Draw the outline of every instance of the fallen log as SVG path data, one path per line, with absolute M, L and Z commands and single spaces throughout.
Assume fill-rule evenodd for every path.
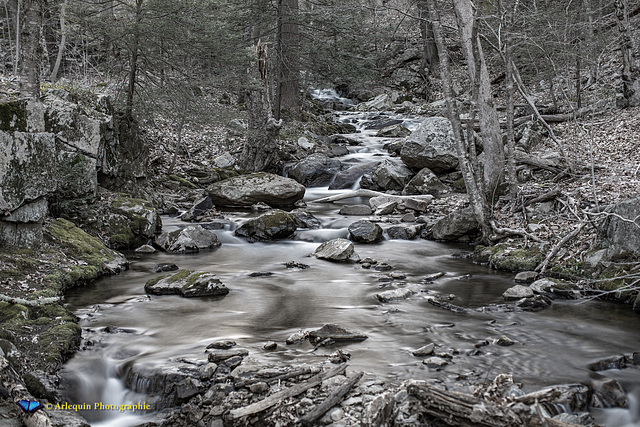
M 300 419 L 300 422 L 304 425 L 314 425 L 315 421 L 324 415 L 331 408 L 341 402 L 343 398 L 363 376 L 365 372 L 360 372 L 328 396 L 324 401 L 313 410 Z
M 310 202 L 315 203 L 328 203 L 345 199 L 359 197 L 370 197 L 387 196 L 387 194 L 385 193 L 364 189 L 359 189 L 347 193 L 343 193 L 336 195 L 323 198 L 312 201 Z
M 273 376 L 261 376 L 259 371 L 255 377 L 247 379 L 239 380 L 235 382 L 235 387 L 245 387 L 258 382 L 269 382 L 280 381 L 304 375 L 313 374 L 313 369 L 309 367 L 304 368 L 296 369 L 290 372 L 285 373 Z
M 449 425 L 460 427 L 518 427 L 529 425 L 528 421 L 507 406 L 499 406 L 488 401 L 463 393 L 446 391 L 436 387 L 425 384 L 411 383 L 407 388 L 409 396 L 419 403 L 423 412 Z
M 264 411 L 288 398 L 298 395 L 313 387 L 317 386 L 325 380 L 331 378 L 344 372 L 347 366 L 346 364 L 342 364 L 326 371 L 322 372 L 295 386 L 289 387 L 269 396 L 262 400 L 242 408 L 238 408 L 230 411 L 230 419 L 236 419 L 251 415 Z

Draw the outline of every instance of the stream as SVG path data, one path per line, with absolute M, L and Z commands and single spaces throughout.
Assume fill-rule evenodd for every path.
M 351 199 L 331 204 L 308 203 L 308 211 L 323 222 L 320 230 L 299 230 L 292 239 L 250 244 L 234 235 L 231 229 L 216 231 L 223 245 L 216 250 L 187 255 L 160 253 L 149 255 L 126 254 L 131 262 L 131 269 L 117 276 L 104 278 L 85 288 L 71 290 L 65 297 L 72 310 L 80 317 L 86 348 L 67 362 L 62 372 L 68 402 L 117 404 L 145 402 L 145 394 L 126 389 L 121 378 L 133 368 L 151 370 L 179 359 L 206 360 L 205 347 L 215 340 L 231 339 L 250 351 L 249 357 L 259 362 L 278 364 L 323 363 L 336 348 L 320 348 L 314 352 L 311 343 L 285 345 L 284 340 L 293 333 L 332 322 L 368 335 L 369 339 L 340 347 L 351 354 L 350 371 L 364 371 L 368 377 L 398 383 L 406 379 L 436 379 L 453 384 L 460 376 L 490 381 L 501 373 L 509 373 L 529 391 L 553 384 L 584 382 L 603 377 L 619 379 L 631 403 L 629 410 L 608 410 L 593 414 L 601 424 L 613 426 L 640 426 L 637 401 L 640 396 L 640 369 L 633 368 L 595 373 L 586 368 L 590 363 L 619 354 L 629 354 L 640 349 L 639 316 L 627 307 L 601 301 L 555 300 L 551 308 L 540 312 L 503 312 L 456 314 L 428 304 L 428 296 L 455 294 L 455 304 L 471 308 L 504 303 L 501 294 L 514 284 L 513 274 L 499 272 L 472 263 L 470 259 L 451 255 L 470 251 L 470 247 L 423 240 L 385 240 L 377 245 L 355 244 L 357 254 L 390 264 L 394 271 L 407 274 L 401 285 L 417 292 L 403 302 L 381 303 L 375 297 L 388 283 L 379 281 L 380 272 L 354 264 L 335 264 L 308 256 L 325 240 L 348 236 L 347 226 L 363 217 L 339 215 L 340 205 L 367 202 Z M 148 296 L 143 289 L 145 282 L 158 275 L 150 270 L 158 263 L 176 263 L 180 268 L 214 272 L 231 291 L 227 296 L 211 298 L 182 298 L 178 296 Z M 373 120 L 397 120 L 414 130 L 419 120 L 389 114 L 344 112 L 339 119 L 356 124 L 362 132 L 355 134 L 364 144 L 348 148 L 351 152 L 340 160 L 351 163 L 390 157 L 381 146 L 390 139 L 377 138 L 362 125 Z M 144 423 L 145 416 L 114 411 L 79 411 L 94 426 L 124 426 Z M 425 366 L 410 352 L 433 341 L 439 351 L 456 350 L 451 364 L 438 371 Z M 308 188 L 305 198 L 306 202 L 345 191 L 324 188 Z M 237 224 L 258 214 L 246 210 L 225 212 L 225 216 Z M 477 352 L 475 345 L 486 340 L 491 342 L 504 335 L 517 342 L 511 346 L 486 345 Z M 188 225 L 176 218 L 163 217 L 164 231 Z M 446 275 L 430 284 L 420 282 L 425 275 L 442 271 Z M 265 352 L 262 347 L 268 341 L 278 342 L 278 350 Z M 310 266 L 306 269 L 287 268 L 284 264 L 292 261 Z M 269 276 L 250 277 L 253 272 L 271 272 Z

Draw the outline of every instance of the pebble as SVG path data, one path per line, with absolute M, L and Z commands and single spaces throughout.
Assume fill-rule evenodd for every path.
M 330 413 L 330 417 L 332 421 L 337 421 L 341 420 L 344 416 L 345 413 L 343 412 L 345 411 L 340 408 L 337 408 Z
M 373 268 L 378 271 L 387 271 L 392 269 L 393 267 L 390 265 L 386 263 L 380 263 Z
M 219 341 L 216 341 L 212 343 L 211 343 L 205 348 L 210 349 L 229 349 L 237 345 L 236 341 L 230 340 L 223 340 Z
M 438 368 L 445 366 L 449 364 L 449 360 L 439 357 L 430 357 L 424 360 L 421 362 L 429 367 Z

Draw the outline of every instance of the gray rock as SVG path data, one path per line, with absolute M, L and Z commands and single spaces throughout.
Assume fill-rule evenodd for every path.
M 242 348 L 234 348 L 230 349 L 216 349 L 212 351 L 208 355 L 208 361 L 214 363 L 218 363 L 237 356 L 243 357 L 249 355 L 249 350 Z
M 269 351 L 273 351 L 277 349 L 278 347 L 277 343 L 273 341 L 268 341 L 268 342 L 264 344 L 263 349 Z
M 398 205 L 398 201 L 389 201 L 391 202 L 384 203 L 380 205 L 376 208 L 375 214 L 378 215 L 388 215 L 393 213 Z
M 52 427 L 90 427 L 90 425 L 81 415 L 74 411 L 68 410 L 70 411 L 61 410 L 57 410 L 47 411 L 50 415 L 51 423 Z M 17 426 L 22 426 L 22 423 L 18 422 Z M 10 426 L 12 424 L 6 424 L 6 426 Z M 3 420 L 3 423 L 8 421 L 7 420 Z
M 151 254 L 155 253 L 158 251 L 152 246 L 148 245 L 145 245 L 141 246 L 136 249 L 135 250 L 136 253 Z
M 201 297 L 225 295 L 229 293 L 228 289 L 215 274 L 200 271 L 183 270 L 174 274 L 152 279 L 145 284 L 144 288 L 147 293 L 155 295 L 165 295 L 176 294 L 185 297 Z
M 636 197 L 619 203 L 612 208 L 611 212 L 612 216 L 608 216 L 599 228 L 598 235 L 596 244 L 598 248 L 606 248 L 606 259 L 623 259 L 625 258 L 640 259 L 640 197 Z
M 390 110 L 393 108 L 393 104 L 391 98 L 388 94 L 381 94 L 370 100 L 364 103 L 358 104 L 357 109 L 361 111 L 365 111 L 374 110 L 381 111 Z
M 346 189 L 353 188 L 360 180 L 363 175 L 371 174 L 381 162 L 370 162 L 355 165 L 345 170 L 338 172 L 335 176 L 333 182 L 329 185 L 329 189 Z
M 262 172 L 229 178 L 211 185 L 207 189 L 208 193 L 213 203 L 217 206 L 250 206 L 256 203 L 262 202 L 272 206 L 280 207 L 283 206 L 291 206 L 304 197 L 305 190 L 304 186 L 292 179 L 283 177 L 276 175 Z
M 449 360 L 445 359 L 445 358 L 433 356 L 423 360 L 422 363 L 432 368 L 440 368 L 445 366 L 449 364 Z
M 628 404 L 626 394 L 617 380 L 613 379 L 604 379 L 600 380 L 593 380 L 592 385 L 593 394 L 591 406 L 595 408 L 609 408 L 614 407 L 623 408 L 627 408 Z
M 297 223 L 298 228 L 315 229 L 319 229 L 323 226 L 320 220 L 307 211 L 302 209 L 296 209 L 290 212 L 293 214 Z
M 406 209 L 409 209 L 421 213 L 426 212 L 431 202 L 431 199 L 425 200 L 418 199 L 412 198 L 408 198 L 402 201 Z
M 500 346 L 511 346 L 515 344 L 515 341 L 504 335 L 503 334 L 496 342 L 496 344 Z
M 342 206 L 339 212 L 342 215 L 358 215 L 362 216 L 371 215 L 372 211 L 370 207 L 361 203 L 360 205 L 346 205 Z
M 537 278 L 539 274 L 537 272 L 533 271 L 525 271 L 517 273 L 517 274 L 514 279 L 516 283 L 530 283 L 534 282 Z
M 105 228 L 110 234 L 110 240 L 113 246 L 120 248 L 132 248 L 145 243 L 161 231 L 162 223 L 159 214 L 152 204 L 145 200 L 133 198 L 125 196 L 120 196 L 113 199 L 110 205 L 110 209 L 114 214 L 102 220 L 105 222 Z M 115 237 L 131 234 L 129 238 L 122 239 L 122 238 L 115 239 Z
M 348 226 L 349 236 L 352 241 L 363 243 L 375 243 L 380 242 L 383 238 L 383 230 L 379 225 L 367 220 L 360 220 Z
M 269 389 L 269 385 L 264 382 L 256 382 L 258 383 L 251 384 L 249 387 L 250 391 L 253 393 L 259 394 L 267 392 Z
M 371 181 L 373 184 L 374 190 L 382 190 L 387 191 L 391 190 L 398 191 L 402 191 L 407 183 L 409 182 L 413 174 L 406 166 L 399 162 L 398 163 L 388 160 L 384 160 L 371 174 Z M 365 181 L 361 179 L 361 186 L 364 188 L 369 188 Z
M 309 335 L 309 331 L 300 331 L 290 335 L 285 341 L 287 345 L 295 344 L 305 340 L 307 339 Z
M 333 261 L 355 261 L 360 258 L 354 253 L 354 246 L 352 242 L 346 239 L 338 238 L 323 243 L 314 251 L 313 255 L 320 259 L 323 259 Z
M 205 229 L 199 225 L 192 225 L 180 230 L 176 230 L 162 234 L 155 239 L 155 243 L 167 252 L 178 253 L 193 253 L 202 250 L 215 248 L 220 246 L 221 244 L 217 236 L 214 232 Z
M 436 240 L 458 240 L 464 236 L 476 234 L 479 230 L 479 226 L 471 207 L 460 209 L 453 212 L 436 222 L 432 229 L 433 238 Z
M 362 341 L 368 338 L 367 336 L 356 331 L 350 330 L 336 324 L 326 324 L 316 330 L 309 331 L 308 336 L 313 345 L 319 343 L 327 339 L 338 342 L 343 341 Z
M 290 236 L 297 230 L 298 222 L 295 215 L 281 210 L 273 210 L 255 218 L 251 219 L 242 224 L 234 233 L 238 236 L 245 237 L 249 242 L 266 241 L 286 238 Z
M 530 284 L 529 287 L 534 293 L 546 293 L 551 292 L 556 284 L 553 280 L 546 278 L 541 279 L 537 280 Z
M 215 158 L 214 157 L 213 163 L 216 168 L 229 168 L 234 166 L 236 162 L 234 157 L 229 153 L 225 153 Z
M 400 225 L 396 225 L 390 227 L 386 229 L 387 234 L 390 239 L 399 240 L 411 240 L 417 237 L 420 232 L 421 228 L 418 226 L 413 225 L 411 226 Z
M 453 170 L 458 166 L 458 157 L 452 128 L 449 120 L 443 117 L 430 117 L 424 119 L 415 131 L 411 134 L 401 150 L 400 155 L 404 163 L 411 168 L 418 169 L 427 168 L 431 169 L 434 173 L 441 173 Z
M 434 343 L 430 343 L 424 346 L 423 346 L 418 349 L 413 351 L 412 354 L 417 357 L 422 357 L 429 356 L 433 354 L 435 348 L 435 344 Z
M 545 296 L 541 295 L 534 295 L 536 296 L 524 298 L 520 300 L 515 305 L 525 311 L 535 312 L 547 309 L 551 307 L 552 303 L 550 299 Z
M 166 263 L 162 264 L 158 264 L 152 268 L 152 271 L 156 273 L 163 272 L 176 271 L 180 268 L 175 264 L 171 263 Z
M 437 176 L 428 168 L 423 168 L 407 183 L 402 192 L 403 195 L 414 195 L 429 194 L 436 196 L 449 192 L 449 188 L 439 180 Z
M 414 214 L 410 212 L 409 212 L 407 213 L 406 213 L 400 218 L 401 222 L 416 222 L 417 219 L 416 218 Z
M 442 272 L 438 272 L 436 273 L 428 274 L 423 278 L 423 282 L 432 282 L 439 278 L 444 276 L 446 274 Z
M 523 298 L 533 297 L 534 295 L 533 290 L 526 286 L 520 285 L 516 285 L 506 290 L 502 295 L 505 300 L 517 300 Z
M 385 195 L 373 197 L 369 199 L 369 204 L 374 210 L 386 203 L 393 202 L 397 202 L 399 207 L 405 207 L 405 203 L 410 202 L 408 201 L 423 202 L 427 204 L 427 205 L 431 203 L 433 199 L 433 195 L 424 195 L 404 196 L 392 195 L 389 194 Z
M 315 144 L 309 141 L 309 139 L 305 137 L 299 137 L 297 141 L 298 146 L 299 146 L 305 150 L 312 150 L 315 146 Z
M 288 176 L 307 187 L 312 187 L 325 186 L 329 185 L 335 176 L 342 168 L 342 164 L 339 160 L 330 158 L 318 153 L 314 153 L 293 165 L 288 171 Z
M 238 344 L 235 341 L 231 340 L 219 340 L 221 341 L 216 341 L 209 344 L 206 348 L 209 349 L 229 349 L 234 347 Z
M 186 212 L 179 217 L 184 221 L 191 221 L 197 217 L 203 215 L 207 211 L 213 207 L 213 203 L 210 197 L 207 196 L 195 202 L 193 206 Z
M 396 289 L 385 291 L 375 295 L 375 296 L 379 301 L 384 303 L 389 302 L 395 301 L 404 300 L 415 294 L 415 292 L 409 289 L 403 288 L 401 289 Z
M 405 127 L 399 124 L 395 124 L 397 125 L 388 126 L 381 129 L 376 133 L 376 137 L 393 138 L 400 138 L 405 137 L 411 134 L 411 131 Z

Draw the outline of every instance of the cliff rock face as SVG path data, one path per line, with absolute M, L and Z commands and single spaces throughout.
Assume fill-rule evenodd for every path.
M 0 245 L 37 247 L 42 241 L 42 224 L 48 212 L 60 213 L 71 207 L 91 201 L 95 197 L 98 183 L 114 188 L 121 184 L 144 177 L 144 152 L 131 133 L 132 123 L 121 124 L 115 119 L 107 97 L 98 96 L 90 108 L 86 102 L 74 102 L 74 97 L 60 88 L 47 92 L 40 102 L 21 100 L 10 101 L 0 104 Z

